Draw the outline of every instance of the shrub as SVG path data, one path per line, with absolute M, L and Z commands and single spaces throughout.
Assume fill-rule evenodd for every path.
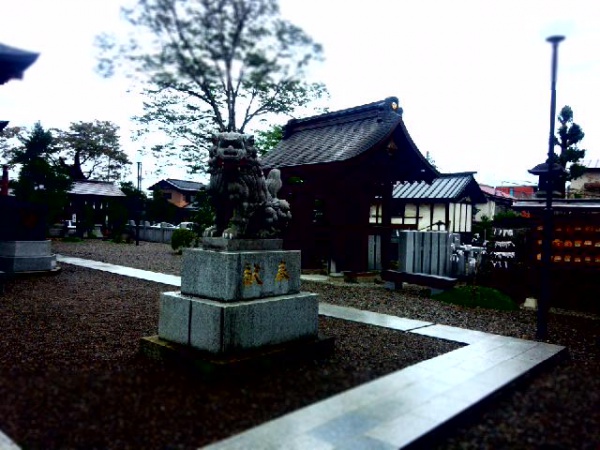
M 432 296 L 433 299 L 448 303 L 474 308 L 479 307 L 488 309 L 505 310 L 519 310 L 518 306 L 510 297 L 495 289 L 481 286 L 476 286 L 469 285 L 454 288 Z
M 66 242 L 75 243 L 83 242 L 83 239 L 80 238 L 75 236 L 66 236 L 66 237 L 61 238 L 62 242 Z
M 180 251 L 184 248 L 195 246 L 194 245 L 197 238 L 197 234 L 191 230 L 178 228 L 174 230 L 172 235 L 171 242 L 171 246 L 174 251 L 182 252 Z

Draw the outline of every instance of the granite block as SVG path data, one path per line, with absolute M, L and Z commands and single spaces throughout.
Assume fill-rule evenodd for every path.
M 39 241 L 0 241 L 0 256 L 9 257 L 24 257 L 47 256 L 51 255 L 51 240 L 41 240 Z
M 190 322 L 191 308 L 190 299 L 180 295 L 180 292 L 167 292 L 161 294 L 160 300 L 159 319 L 159 328 L 158 333 L 160 338 L 173 342 L 181 344 L 189 344 L 190 336 Z
M 7 256 L 0 256 L 0 270 L 11 273 L 22 272 L 27 272 L 48 271 L 56 269 L 56 255 L 48 255 L 43 256 L 19 257 L 15 256 L 11 257 Z
M 183 264 L 181 276 L 181 290 L 183 294 L 227 302 L 245 300 L 298 293 L 300 289 L 300 251 L 285 251 L 281 250 L 267 251 L 228 252 L 198 249 L 184 249 Z
M 186 295 L 179 292 L 162 293 L 159 323 L 159 337 L 173 342 L 190 345 L 195 348 L 213 353 L 229 353 L 283 343 L 306 338 L 316 338 L 318 334 L 318 294 L 302 293 L 256 300 L 225 303 Z
M 251 348 L 256 348 L 304 338 L 316 338 L 318 333 L 318 295 L 310 293 L 301 293 L 288 296 L 281 296 L 249 302 L 243 302 L 235 306 L 228 304 L 224 309 L 224 314 L 222 351 L 227 352 Z

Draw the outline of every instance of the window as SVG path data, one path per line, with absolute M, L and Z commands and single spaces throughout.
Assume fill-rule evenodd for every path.
M 374 200 L 370 207 L 369 223 L 374 224 L 382 224 L 382 200 L 381 196 L 375 196 Z
M 169 200 L 173 199 L 172 198 L 172 193 L 168 192 L 163 192 L 162 194 L 164 199 Z

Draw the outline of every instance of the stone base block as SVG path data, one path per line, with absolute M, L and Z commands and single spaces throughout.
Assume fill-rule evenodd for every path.
M 0 241 L 0 256 L 9 257 L 27 257 L 46 256 L 51 255 L 51 240 L 43 240 L 41 241 Z
M 220 377 L 230 375 L 239 377 L 240 371 L 249 370 L 255 371 L 262 369 L 269 370 L 273 364 L 284 364 L 295 361 L 321 359 L 329 357 L 334 352 L 335 342 L 334 338 L 319 336 L 315 338 L 298 340 L 268 347 L 225 355 L 217 355 L 161 339 L 158 335 L 141 338 L 140 345 L 140 352 L 150 358 L 168 363 L 180 364 L 197 372 L 203 377 L 208 378 Z
M 226 354 L 280 344 L 290 341 L 315 338 L 318 333 L 318 294 L 300 293 L 250 301 L 232 302 L 225 303 L 186 295 L 180 292 L 168 292 L 160 295 L 159 338 L 172 342 L 190 346 L 194 348 L 216 354 Z
M 183 263 L 181 275 L 181 290 L 183 294 L 218 300 L 225 302 L 230 302 L 275 296 L 294 294 L 300 292 L 300 251 L 271 250 L 267 251 L 244 251 L 234 252 L 197 249 L 185 249 L 183 253 Z
M 40 241 L 0 241 L 0 270 L 10 273 L 25 272 L 50 271 L 56 269 L 56 256 L 51 253 L 51 242 L 48 240 Z
M 27 257 L 6 257 L 0 256 L 0 270 L 10 273 L 21 272 L 26 272 L 49 271 L 56 269 L 56 255 L 51 255 L 49 256 Z

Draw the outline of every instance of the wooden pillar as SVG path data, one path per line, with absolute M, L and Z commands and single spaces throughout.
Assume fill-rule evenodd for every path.
M 393 184 L 389 182 L 382 187 L 382 218 L 380 239 L 381 245 L 381 266 L 382 270 L 386 270 L 390 268 L 391 250 L 391 237 L 392 233 L 391 226 L 392 210 L 393 188 Z

